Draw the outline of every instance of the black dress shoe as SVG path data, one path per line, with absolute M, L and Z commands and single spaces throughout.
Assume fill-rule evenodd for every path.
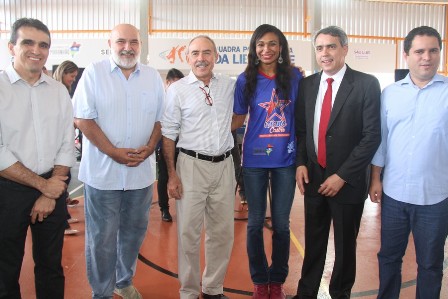
M 205 299 L 229 299 L 229 297 L 228 297 L 223 294 L 214 295 L 210 295 L 203 293 L 202 294 L 202 298 Z
M 239 194 L 240 198 L 240 202 L 242 205 L 246 205 L 247 204 L 247 200 L 245 194 L 245 193 L 240 191 Z
M 162 217 L 162 221 L 168 222 L 172 222 L 172 216 L 170 214 L 169 210 L 167 209 L 163 210 L 161 212 Z

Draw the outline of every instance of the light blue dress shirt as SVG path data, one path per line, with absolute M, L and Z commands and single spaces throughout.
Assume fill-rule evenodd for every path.
M 398 201 L 419 205 L 432 205 L 440 202 L 448 197 L 448 79 L 443 76 L 436 74 L 432 80 L 422 89 L 413 84 L 409 76 L 387 87 L 382 94 L 381 118 L 382 122 L 382 142 L 372 162 L 373 165 L 384 167 L 383 190 L 387 195 Z
M 109 58 L 89 65 L 84 71 L 81 79 L 77 86 L 73 99 L 74 103 L 74 116 L 78 118 L 95 120 L 112 144 L 119 148 L 137 148 L 147 144 L 153 131 L 155 122 L 160 121 L 163 112 L 164 98 L 164 85 L 159 73 L 151 67 L 138 63 L 136 69 L 127 80 L 113 60 Z M 83 155 L 79 171 L 79 179 L 85 183 L 97 189 L 104 190 L 130 190 L 141 189 L 149 186 L 155 181 L 155 172 L 152 168 L 151 158 L 147 159 L 136 167 L 130 167 L 116 162 L 111 158 L 103 153 L 86 138 L 83 138 Z

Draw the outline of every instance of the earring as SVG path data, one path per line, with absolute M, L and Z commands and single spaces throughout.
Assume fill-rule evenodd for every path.
M 255 60 L 255 65 L 258 65 L 260 61 L 258 58 L 258 56 Z
M 278 59 L 278 63 L 281 64 L 283 63 L 283 59 L 281 55 L 280 55 Z

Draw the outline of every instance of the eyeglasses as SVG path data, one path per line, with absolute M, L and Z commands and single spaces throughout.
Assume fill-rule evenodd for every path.
M 204 94 L 205 96 L 205 102 L 208 106 L 212 106 L 213 104 L 213 100 L 210 94 L 210 89 L 207 84 L 203 87 L 199 86 L 199 87 Z

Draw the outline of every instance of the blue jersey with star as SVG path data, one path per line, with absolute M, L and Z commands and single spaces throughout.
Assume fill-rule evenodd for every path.
M 294 67 L 291 82 L 291 89 L 288 99 L 277 92 L 275 77 L 269 77 L 265 74 L 259 73 L 257 77 L 257 84 L 255 92 L 251 100 L 247 101 L 244 95 L 246 81 L 245 73 L 239 74 L 236 84 L 234 99 L 234 113 L 239 115 L 248 114 L 246 129 L 243 139 L 242 163 L 243 167 L 268 168 L 286 167 L 295 163 L 296 149 L 296 145 L 294 123 L 294 109 L 298 91 L 299 82 L 302 77 L 301 73 Z

